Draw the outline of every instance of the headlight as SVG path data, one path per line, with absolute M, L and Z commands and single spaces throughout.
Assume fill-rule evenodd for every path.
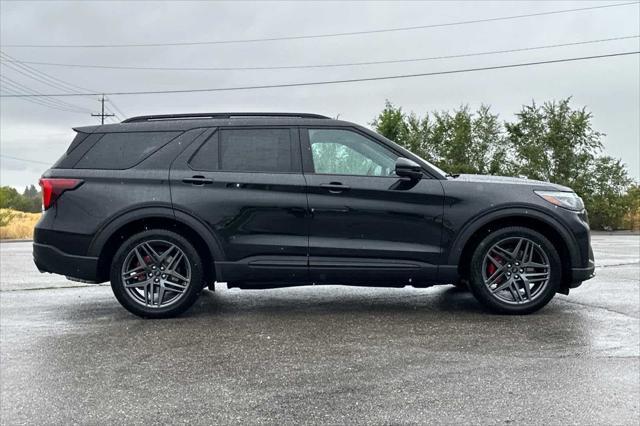
M 580 211 L 584 209 L 584 204 L 581 198 L 577 194 L 573 192 L 551 191 L 534 191 L 536 194 L 552 204 L 557 206 L 576 211 Z

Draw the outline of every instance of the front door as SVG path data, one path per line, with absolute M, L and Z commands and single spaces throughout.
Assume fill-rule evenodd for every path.
M 428 283 L 435 280 L 440 259 L 440 244 L 443 209 L 443 189 L 440 182 L 426 173 L 421 180 L 409 181 L 395 175 L 395 161 L 400 156 L 393 147 L 375 139 L 355 128 L 310 128 L 301 130 L 303 161 L 308 188 L 309 206 L 311 214 L 309 241 L 310 279 L 315 282 L 334 283 L 373 283 L 393 285 Z

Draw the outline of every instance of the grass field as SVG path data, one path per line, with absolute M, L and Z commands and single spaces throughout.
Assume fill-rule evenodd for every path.
M 7 223 L 3 226 L 0 226 L 0 239 L 31 239 L 33 236 L 33 230 L 36 223 L 42 214 L 38 213 L 28 213 L 7 209 L 0 209 L 0 213 L 1 223 Z

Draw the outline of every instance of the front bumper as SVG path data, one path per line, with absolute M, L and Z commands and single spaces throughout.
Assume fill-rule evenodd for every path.
M 595 276 L 595 262 L 594 258 L 593 251 L 589 244 L 589 253 L 588 266 L 584 268 L 571 268 L 572 278 L 568 288 L 575 288 L 581 285 L 583 281 L 589 280 Z
M 39 271 L 64 275 L 69 279 L 93 283 L 97 283 L 98 258 L 74 255 L 66 253 L 51 245 L 37 243 L 33 243 L 33 254 L 34 262 Z
M 586 268 L 572 268 L 572 281 L 569 287 L 574 288 L 578 287 L 582 282 L 592 278 L 595 276 L 595 266 L 593 264 Z

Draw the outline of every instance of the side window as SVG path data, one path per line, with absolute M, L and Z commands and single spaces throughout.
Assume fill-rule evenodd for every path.
M 299 156 L 294 155 L 293 142 L 290 130 L 278 128 L 276 129 L 222 129 L 210 137 L 200 148 L 189 162 L 190 166 L 197 170 L 211 171 L 256 172 L 288 173 L 299 169 Z
M 205 141 L 191 158 L 188 162 L 192 169 L 202 171 L 218 171 L 218 155 L 219 151 L 218 136 L 218 132 L 216 131 Z
M 269 172 L 291 172 L 293 168 L 292 141 L 289 129 L 230 129 L 220 131 L 219 164 L 221 171 Z
M 94 144 L 82 157 L 73 168 L 85 168 L 119 170 L 130 168 L 150 155 L 164 145 L 182 133 L 183 132 L 126 132 L 122 133 L 107 133 Z
M 315 173 L 320 174 L 331 174 L 377 176 L 390 176 L 394 174 L 396 161 L 398 156 L 383 146 L 353 131 L 336 129 L 309 129 L 309 136 Z

